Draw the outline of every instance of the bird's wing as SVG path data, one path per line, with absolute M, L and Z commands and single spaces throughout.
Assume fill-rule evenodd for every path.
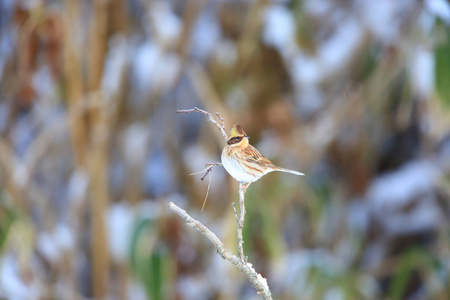
M 251 145 L 247 145 L 249 146 L 244 150 L 246 158 L 246 160 L 249 162 L 253 162 L 262 165 L 272 165 L 272 162 L 261 154 L 256 148 Z

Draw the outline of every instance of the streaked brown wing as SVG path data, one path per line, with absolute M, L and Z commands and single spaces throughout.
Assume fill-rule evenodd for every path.
M 248 146 L 244 151 L 246 157 L 246 161 L 256 163 L 260 165 L 272 165 L 272 162 L 262 155 L 256 148 L 251 145 L 248 145 Z

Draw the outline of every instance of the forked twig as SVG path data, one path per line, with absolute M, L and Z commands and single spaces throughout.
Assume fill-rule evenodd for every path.
M 204 181 L 204 180 L 210 172 L 212 172 L 212 168 L 213 168 L 212 166 L 207 168 L 205 173 L 201 178 L 202 181 Z M 212 173 L 211 174 L 210 178 L 211 176 L 212 178 Z M 209 185 L 208 188 L 209 190 Z
M 210 172 L 212 172 L 213 167 L 216 166 L 222 166 L 222 163 L 207 163 L 204 165 L 208 167 L 207 168 L 201 171 L 196 172 L 189 174 L 189 176 L 201 174 L 201 173 L 205 172 L 205 173 L 201 178 L 202 182 Z
M 206 116 L 211 123 L 219 129 L 221 133 L 223 138 L 226 140 L 228 140 L 228 136 L 227 136 L 224 124 L 224 122 L 223 118 L 220 117 L 219 113 L 216 113 L 217 116 L 221 122 L 221 124 L 220 124 L 217 122 L 212 114 L 208 112 L 203 110 L 196 107 L 192 108 L 194 109 L 181 110 L 177 110 L 177 113 L 186 113 L 197 112 L 201 113 Z
M 205 172 L 205 173 L 201 178 L 202 182 L 206 178 L 209 173 L 211 173 L 211 175 L 209 179 L 207 191 L 202 207 L 201 211 L 203 211 L 204 207 L 206 203 L 207 197 L 208 197 L 211 183 L 212 175 L 212 169 L 216 166 L 222 166 L 222 163 L 221 163 L 215 162 L 217 163 L 207 163 L 204 165 L 208 167 L 204 170 L 197 172 L 196 172 L 189 174 L 189 176 L 196 175 Z

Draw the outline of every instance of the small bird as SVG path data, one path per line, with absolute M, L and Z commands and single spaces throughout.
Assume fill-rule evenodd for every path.
M 260 153 L 256 148 L 249 144 L 249 137 L 238 123 L 232 127 L 227 143 L 222 152 L 221 158 L 223 166 L 230 175 L 240 183 L 244 185 L 245 189 L 249 186 L 249 184 L 258 180 L 266 174 L 275 171 L 285 172 L 297 175 L 304 175 L 303 173 L 279 167 L 274 164 Z

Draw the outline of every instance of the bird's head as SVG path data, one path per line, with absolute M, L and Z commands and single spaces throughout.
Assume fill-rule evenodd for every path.
M 230 145 L 247 146 L 249 137 L 244 131 L 240 125 L 238 124 L 234 124 L 230 132 L 230 136 L 228 140 L 227 144 Z

